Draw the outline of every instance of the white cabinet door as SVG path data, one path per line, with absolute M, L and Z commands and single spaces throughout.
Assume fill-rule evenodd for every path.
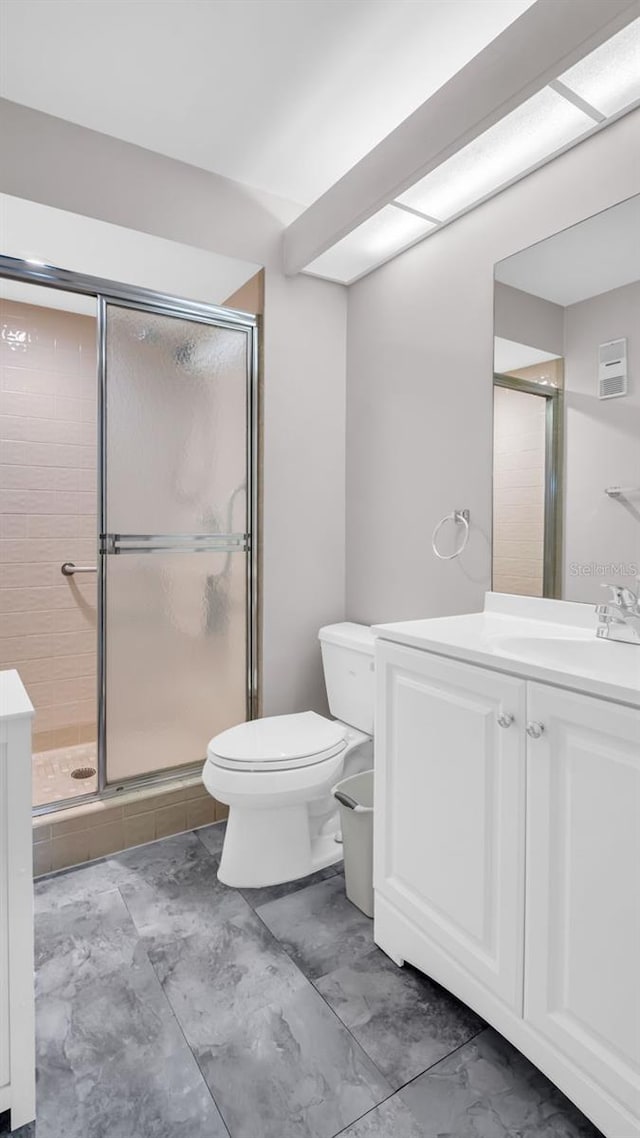
M 414 923 L 423 935 L 520 1014 L 522 1010 L 525 774 L 524 681 L 410 648 L 379 641 L 375 655 L 378 678 L 376 745 L 376 891 Z M 512 726 L 499 727 L 499 715 L 513 716 Z
M 534 1027 L 637 1118 L 640 1113 L 640 713 L 588 697 L 530 683 L 528 693 L 528 718 L 544 725 L 542 737 L 528 740 L 528 811 L 525 1015 Z M 639 651 L 621 644 L 620 651 Z

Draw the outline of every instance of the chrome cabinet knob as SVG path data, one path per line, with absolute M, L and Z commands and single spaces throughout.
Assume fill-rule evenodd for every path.
M 536 721 L 532 721 L 527 724 L 526 731 L 529 737 L 535 739 L 539 739 L 542 735 L 544 731 L 544 725 Z
M 507 728 L 511 726 L 514 721 L 514 717 L 512 714 L 503 712 L 498 715 L 497 719 L 498 725 L 502 728 Z

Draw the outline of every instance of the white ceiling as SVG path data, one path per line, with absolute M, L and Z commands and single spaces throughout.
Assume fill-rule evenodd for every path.
M 209 170 L 304 205 L 309 205 L 525 10 L 534 0 L 127 0 L 0 0 L 1 27 L 0 92 L 4 97 Z
M 514 341 L 495 336 L 494 341 L 494 371 L 500 374 L 518 370 L 558 358 L 557 355 Z
M 496 267 L 496 280 L 563 306 L 569 305 L 640 280 L 640 194 L 625 201 L 500 262 Z

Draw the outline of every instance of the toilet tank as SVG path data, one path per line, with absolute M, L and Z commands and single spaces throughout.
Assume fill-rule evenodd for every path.
M 332 715 L 344 723 L 371 735 L 373 735 L 375 687 L 374 664 L 374 635 L 369 627 L 354 623 L 339 623 L 321 628 L 319 632 L 325 681 L 329 707 Z

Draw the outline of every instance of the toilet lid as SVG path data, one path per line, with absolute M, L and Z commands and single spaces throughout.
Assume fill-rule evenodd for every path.
M 209 744 L 208 752 L 214 763 L 220 759 L 234 765 L 249 764 L 254 770 L 257 766 L 276 769 L 285 769 L 290 766 L 306 765 L 301 760 L 310 763 L 336 753 L 344 747 L 347 728 L 341 723 L 330 720 L 313 712 L 303 713 L 257 719 L 231 728 L 214 737 Z

